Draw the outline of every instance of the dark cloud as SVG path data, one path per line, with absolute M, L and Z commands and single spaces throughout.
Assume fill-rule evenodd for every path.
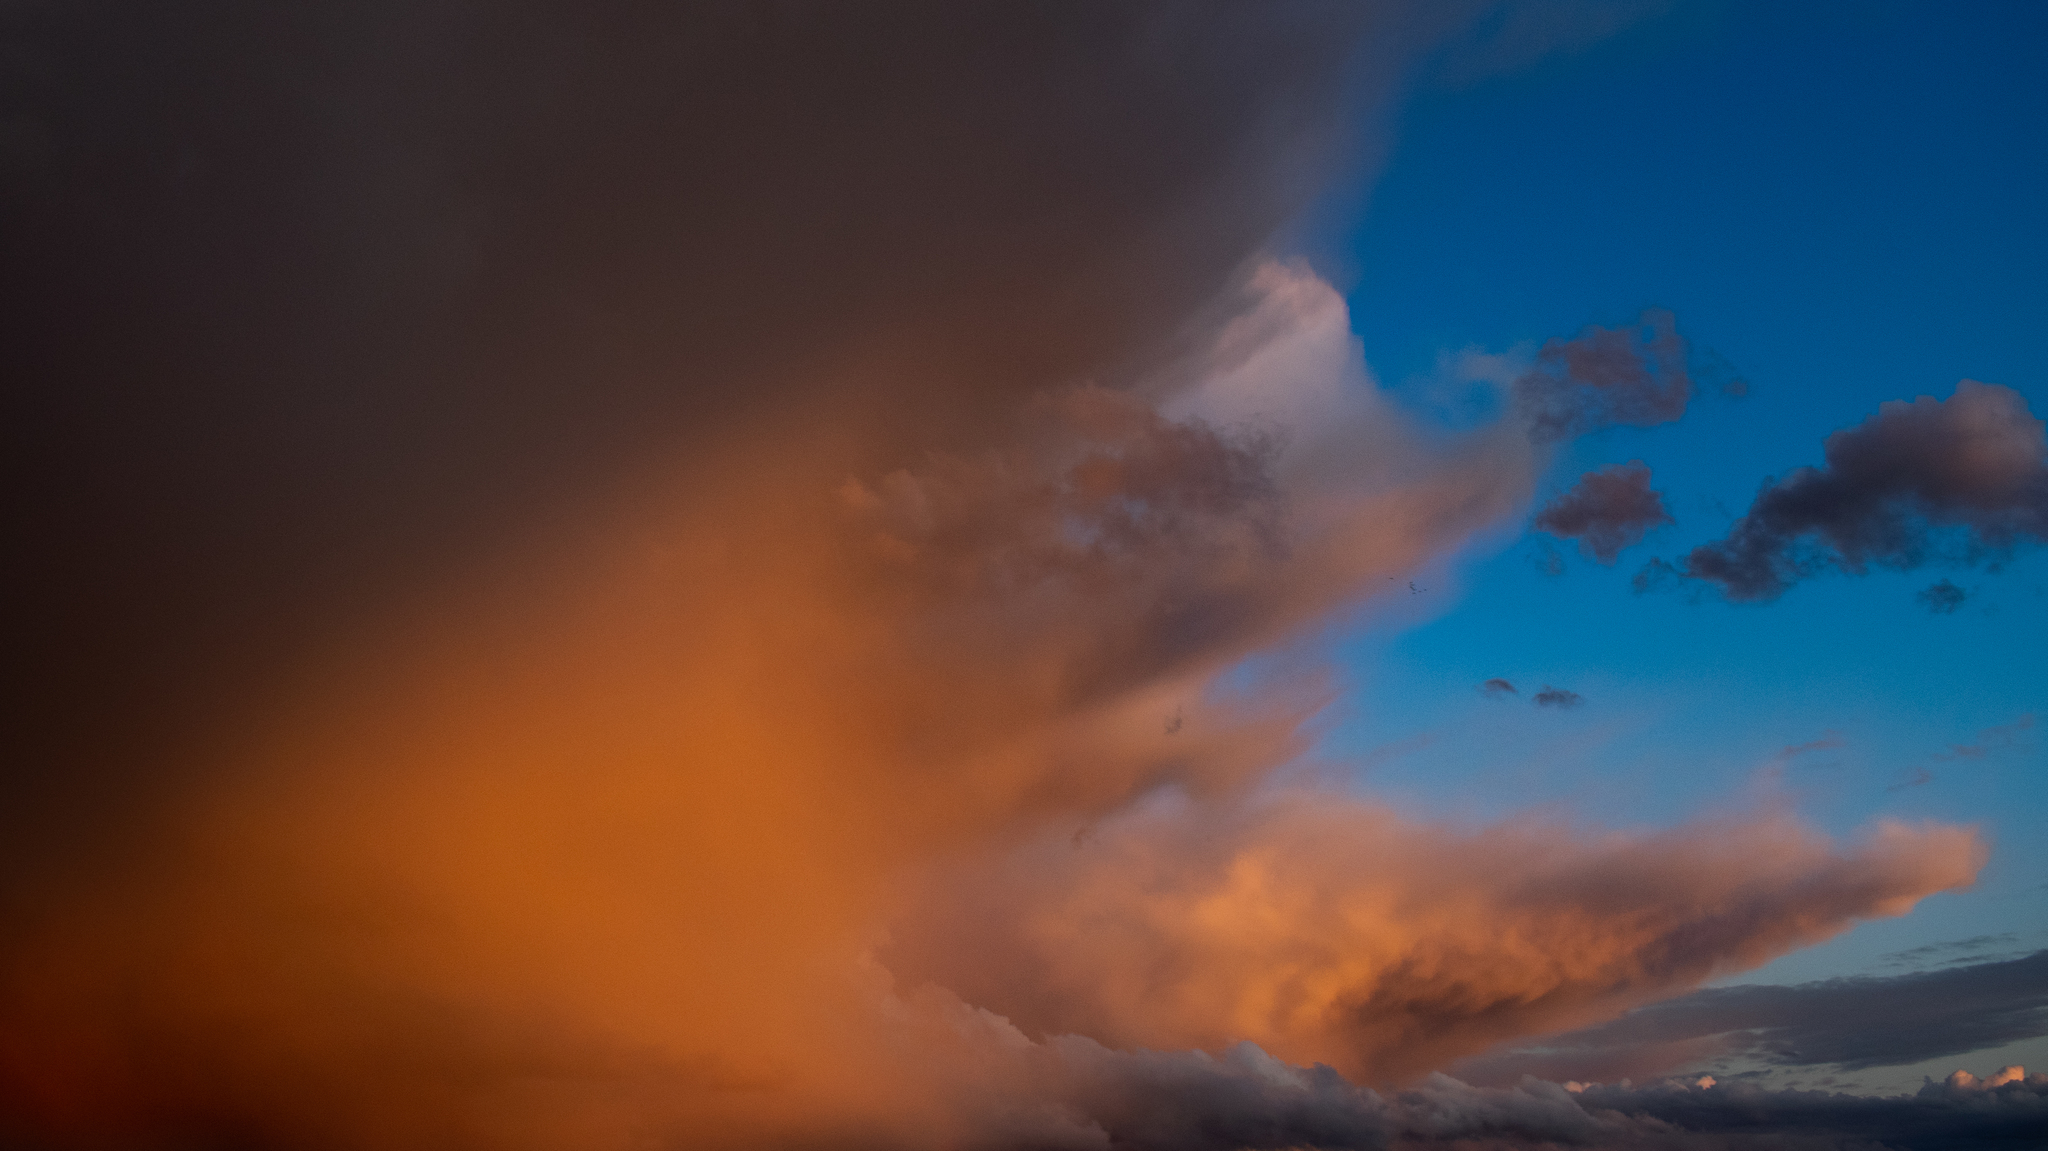
M 1658 1073 L 1676 1066 L 1715 1070 L 1716 1061 L 1738 1059 L 1778 1066 L 1834 1065 L 1846 1070 L 1916 1063 L 2048 1034 L 2048 950 L 2022 958 L 1885 977 L 1849 977 L 1791 986 L 1755 985 L 1708 989 L 1634 1011 L 1611 1022 L 1466 1062 L 1456 1070 L 1480 1082 L 1511 1082 L 1524 1073 L 1557 1079 L 1606 1079 Z
M 1608 466 L 1584 475 L 1573 488 L 1550 501 L 1535 518 L 1534 527 L 1562 538 L 1579 540 L 1581 551 L 1603 564 L 1613 565 L 1622 549 L 1639 542 L 1650 528 L 1675 522 L 1666 509 L 1660 494 L 1650 488 L 1651 470 L 1639 460 Z
M 1956 1076 L 1941 1084 L 1929 1083 L 1913 1095 L 1880 1097 L 1797 1090 L 1772 1091 L 1740 1084 L 1693 1088 L 1671 1083 L 1649 1088 L 1591 1087 L 1578 1094 L 1584 1106 L 1637 1120 L 1661 1123 L 1698 1139 L 1689 1143 L 1674 1138 L 1666 1147 L 1894 1149 L 1898 1151 L 1966 1151 L 2038 1148 L 2048 1124 L 2048 1075 L 2038 1073 L 1991 1087 L 1986 1080 Z M 1614 1146 L 1659 1146 L 1647 1140 Z
M 1119 1052 L 1073 1036 L 1050 1041 L 1041 1064 L 1058 1106 L 1011 1110 L 1009 1130 L 982 1145 L 995 1149 L 1114 1146 L 1153 1151 L 1231 1151 L 1301 1147 L 1406 1151 L 1452 1147 L 1507 1151 L 1565 1146 L 1634 1151 L 2011 1151 L 2035 1147 L 2048 1119 L 2048 1075 L 2025 1076 L 2014 1069 L 1980 1079 L 1964 1071 L 1909 1095 L 1866 1096 L 1672 1079 L 1644 1086 L 1562 1084 L 1528 1077 L 1509 1087 L 1480 1087 L 1438 1074 L 1400 1092 L 1384 1094 L 1353 1085 L 1326 1066 L 1297 1067 L 1243 1043 L 1215 1057 L 1201 1052 Z
M 1537 706 L 1564 709 L 1576 708 L 1584 702 L 1584 698 L 1576 692 L 1546 684 L 1543 688 L 1532 697 L 1532 702 Z
M 559 522 L 646 460 L 688 457 L 725 428 L 804 405 L 839 409 L 889 467 L 908 442 L 972 430 L 1026 389 L 1136 364 L 1165 346 L 1299 203 L 1370 6 L 969 6 L 909 2 L 875 14 L 832 5 L 381 1 L 318 9 L 211 0 L 191 6 L 14 3 L 0 20 L 6 179 L 0 193 L 0 376 L 5 378 L 9 771 L 0 779 L 6 841 L 77 839 L 52 813 L 61 798 L 102 809 L 178 729 L 267 689 L 281 663 L 520 533 Z
M 1510 681 L 1496 677 L 1484 681 L 1480 686 L 1480 691 L 1487 696 L 1494 698 L 1502 698 L 1506 696 L 1519 694 L 1518 690 Z
M 1906 570 L 1934 560 L 1969 563 L 2004 555 L 2022 543 L 2048 540 L 2048 447 L 2041 420 L 2031 415 L 2023 396 L 2009 388 L 1965 380 L 1951 398 L 1888 402 L 1864 424 L 1834 433 L 1826 442 L 1823 468 L 1803 467 L 1766 485 L 1725 539 L 1695 547 L 1676 569 L 1685 577 L 1715 585 L 1731 600 L 1773 600 L 1799 580 L 1832 568 L 1860 574 L 1873 565 Z M 1659 573 L 1645 569 L 1638 586 L 1653 585 Z
M 1933 614 L 1952 614 L 1960 608 L 1967 599 L 1969 592 L 1945 578 L 1915 594 L 1916 598 Z
M 1676 420 L 1683 414 L 1693 390 L 1686 366 L 1687 344 L 1676 332 L 1673 314 L 1661 309 L 1647 309 L 1633 325 L 1609 329 L 1591 325 L 1570 340 L 1552 338 L 1540 348 L 1534 365 L 1513 383 L 1514 405 L 1536 441 L 1554 443 L 1608 425 L 1648 426 Z

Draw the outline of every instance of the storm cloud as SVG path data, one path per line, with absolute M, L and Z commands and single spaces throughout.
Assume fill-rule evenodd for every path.
M 1 348 L 9 388 L 9 749 L 0 801 L 0 1139 L 43 1149 L 173 1146 L 400 1151 L 597 1151 L 646 1146 L 934 1148 L 1145 1141 L 1255 1145 L 1648 1129 L 1590 1114 L 1559 1089 L 1482 1093 L 1426 1079 L 1434 1066 L 1523 1035 L 1586 1025 L 1974 882 L 1986 845 L 1969 827 L 1881 824 L 1837 842 L 1778 812 L 1636 834 L 1516 819 L 1483 831 L 1433 825 L 1287 777 L 1334 689 L 1309 637 L 1525 509 L 1552 442 L 1591 427 L 1675 419 L 1691 390 L 1669 314 L 1546 344 L 1514 389 L 1519 419 L 1454 433 L 1422 428 L 1367 372 L 1341 291 L 1273 241 L 1317 191 L 1414 58 L 1458 23 L 1431 4 L 900 6 L 375 3 L 316 11 L 225 0 L 176 8 L 43 2 L 8 8 Z
M 1681 576 L 1713 585 L 1732 601 L 1774 600 L 1797 582 L 1832 568 L 1859 575 L 1874 566 L 1908 570 L 1931 562 L 1972 563 L 1995 559 L 2022 545 L 2048 540 L 2048 438 L 2021 395 L 2008 387 L 1964 380 L 1950 398 L 1887 402 L 1874 417 L 1827 438 L 1823 467 L 1803 467 L 1764 485 L 1750 508 L 1724 539 L 1695 547 L 1676 567 Z M 1943 596 L 1928 602 L 1938 610 L 1954 598 Z

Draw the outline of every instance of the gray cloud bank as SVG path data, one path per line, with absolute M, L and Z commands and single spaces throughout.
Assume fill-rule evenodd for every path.
M 993 1151 L 1114 1148 L 1135 1151 L 1232 1151 L 1295 1148 L 1419 1151 L 1427 1147 L 1499 1151 L 1567 1146 L 1635 1151 L 1983 1151 L 2037 1147 L 2048 1118 L 2048 1074 L 1976 1076 L 1963 1073 L 1909 1095 L 1878 1097 L 1678 1081 L 1641 1086 L 1565 1085 L 1528 1077 L 1511 1087 L 1487 1088 L 1436 1074 L 1410 1090 L 1384 1095 L 1352 1084 L 1326 1066 L 1296 1067 L 1243 1043 L 1215 1057 L 1199 1052 L 1116 1052 L 1076 1037 L 1062 1037 L 1042 1048 L 1042 1075 L 1059 1103 L 1011 1116 L 1011 1130 L 980 1146 Z
M 1887 402 L 1875 417 L 1827 438 L 1823 468 L 1803 467 L 1764 485 L 1751 507 L 1724 539 L 1695 547 L 1674 570 L 1685 577 L 1714 585 L 1732 601 L 1763 601 L 1776 598 L 1798 581 L 1832 568 L 1860 574 L 1874 566 L 1907 570 L 1935 560 L 1968 564 L 2001 557 L 2023 543 L 2048 540 L 2048 446 L 2042 426 L 2018 391 L 1965 379 L 1951 398 Z M 1637 579 L 1644 589 L 1674 569 L 1658 560 Z M 1937 610 L 1955 597 L 1930 601 Z
M 1612 1079 L 1684 1067 L 1711 1069 L 1716 1060 L 1738 1058 L 1780 1066 L 1835 1065 L 1847 1070 L 1910 1064 L 2048 1034 L 2048 950 L 2021 958 L 1886 977 L 1847 977 L 1791 986 L 1754 985 L 1707 989 L 1637 1010 L 1610 1022 L 1463 1063 L 1458 1072 L 1479 1082 L 1512 1082 L 1524 1073 L 1558 1079 Z

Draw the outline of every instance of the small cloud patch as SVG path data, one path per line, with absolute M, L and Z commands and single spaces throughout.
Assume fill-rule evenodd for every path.
M 1954 614 L 1968 598 L 1969 592 L 1945 578 L 1917 593 L 1916 597 L 1932 614 Z

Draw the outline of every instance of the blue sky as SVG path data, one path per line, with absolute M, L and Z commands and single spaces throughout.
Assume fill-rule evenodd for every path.
M 1568 568 L 1558 577 L 1538 569 L 1538 539 L 1511 530 L 1483 539 L 1344 646 L 1350 684 L 1322 750 L 1358 763 L 1364 788 L 1419 813 L 1479 821 L 1536 806 L 1606 825 L 1664 824 L 1781 797 L 1830 834 L 1849 835 L 1879 816 L 1979 823 L 1996 845 L 1978 886 L 1750 974 L 1744 980 L 1794 981 L 1885 969 L 1892 951 L 1998 932 L 2048 946 L 2048 657 L 2048 557 L 2023 553 L 2000 570 L 1940 568 L 1818 577 L 1761 606 L 1632 592 L 1628 580 L 1645 562 L 1721 536 L 1767 478 L 1820 460 L 1824 437 L 1875 414 L 1882 401 L 1949 395 L 1963 377 L 2008 385 L 2048 414 L 2040 340 L 2048 325 L 2048 72 L 2039 67 L 2048 7 L 2008 2 L 1950 6 L 1870 3 L 1686 5 L 1516 72 L 1456 86 L 1424 75 L 1406 103 L 1367 206 L 1335 255 L 1367 358 L 1381 381 L 1427 411 L 1442 393 L 1444 358 L 1468 347 L 1491 351 L 1632 319 L 1646 306 L 1672 309 L 1703 374 L 1746 378 L 1751 394 L 1736 400 L 1706 388 L 1678 424 L 1606 430 L 1571 445 L 1547 477 L 1539 502 L 1600 464 L 1643 459 L 1676 519 L 1604 569 L 1559 540 Z M 1475 685 L 1492 676 L 1581 692 L 1585 706 L 1558 712 L 1480 697 Z M 1944 575 L 1971 592 L 1961 611 L 1931 614 L 1914 594 Z

